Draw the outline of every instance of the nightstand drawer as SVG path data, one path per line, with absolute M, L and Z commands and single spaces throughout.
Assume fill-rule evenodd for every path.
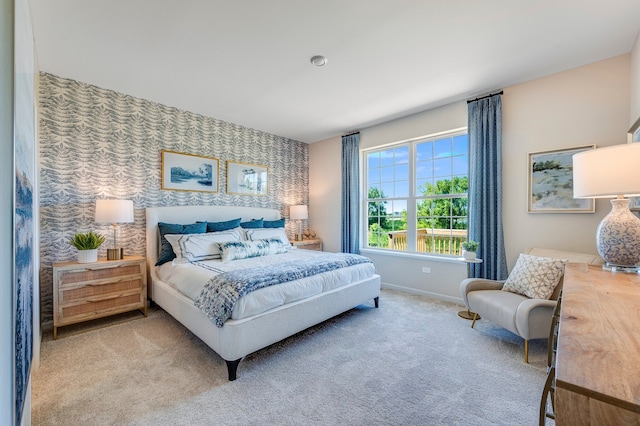
M 134 276 L 141 277 L 143 272 L 138 264 L 125 264 L 114 267 L 103 266 L 101 267 L 85 267 L 77 270 L 61 271 L 59 277 L 59 287 L 92 285 L 93 284 L 99 284 L 102 282 L 112 282 L 119 277 Z
M 59 306 L 59 320 L 57 325 L 60 326 L 116 313 L 138 309 L 142 309 L 144 301 L 141 298 L 141 293 L 139 289 L 132 291 L 92 297 Z

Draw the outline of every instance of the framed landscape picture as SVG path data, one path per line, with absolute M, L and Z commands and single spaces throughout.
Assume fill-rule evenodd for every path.
M 586 145 L 571 148 L 529 153 L 528 158 L 528 213 L 593 213 L 595 209 L 594 199 L 573 199 L 573 155 L 586 150 L 594 149 L 596 145 Z
M 198 155 L 162 150 L 162 189 L 167 190 L 194 191 L 214 192 L 219 192 L 219 159 L 212 157 L 198 156 Z
M 229 161 L 227 161 L 227 175 L 226 179 L 227 185 L 227 194 L 254 195 L 268 195 L 268 168 L 265 166 Z

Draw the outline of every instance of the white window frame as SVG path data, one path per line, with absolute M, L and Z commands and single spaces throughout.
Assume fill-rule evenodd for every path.
M 463 127 L 395 142 L 364 149 L 360 151 L 361 171 L 360 205 L 361 205 L 360 249 L 366 251 L 375 251 L 379 253 L 398 254 L 405 254 L 413 256 L 428 257 L 449 258 L 454 256 L 440 254 L 429 252 L 418 252 L 416 245 L 417 202 L 425 197 L 416 195 L 416 144 L 431 141 L 447 137 L 453 137 L 468 134 L 467 127 Z M 368 169 L 367 154 L 408 145 L 409 149 L 409 197 L 394 197 L 384 198 L 388 201 L 407 200 L 407 250 L 401 250 L 368 246 Z M 467 229 L 469 224 L 467 218 Z

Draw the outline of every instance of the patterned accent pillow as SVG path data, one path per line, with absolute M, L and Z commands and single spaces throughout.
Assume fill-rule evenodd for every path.
M 242 259 L 284 253 L 288 252 L 288 248 L 280 239 L 274 238 L 269 239 L 265 239 L 252 241 L 230 242 L 218 244 L 222 253 L 222 260 L 225 262 Z
M 183 263 L 206 260 L 221 259 L 221 251 L 218 243 L 222 243 L 243 240 L 243 233 L 242 229 L 238 227 L 237 229 L 217 232 L 212 232 L 201 234 L 181 234 L 183 235 L 170 234 L 164 235 L 171 245 L 176 256 L 175 263 Z
M 504 284 L 502 290 L 524 295 L 530 298 L 541 299 L 548 299 L 552 294 L 564 272 L 564 268 L 567 261 L 553 258 L 541 257 L 534 256 L 521 253 L 513 269 Z
M 284 228 L 257 228 L 255 229 L 249 229 L 245 230 L 246 238 L 251 241 L 254 241 L 262 239 L 275 238 L 279 239 L 287 246 L 291 245 L 285 232 Z
M 176 258 L 176 256 L 171 245 L 164 236 L 167 234 L 185 234 L 206 233 L 206 222 L 190 224 L 174 224 L 159 222 L 158 224 L 158 228 L 160 236 L 160 250 L 156 264 L 156 266 L 159 266 Z

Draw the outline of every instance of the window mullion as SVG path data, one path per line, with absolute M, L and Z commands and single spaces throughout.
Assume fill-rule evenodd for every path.
M 411 159 L 409 162 L 409 195 L 407 201 L 407 250 L 411 252 L 417 252 L 416 241 L 417 237 L 416 222 L 416 159 L 415 150 L 416 142 L 410 144 L 409 149 L 409 158 Z

